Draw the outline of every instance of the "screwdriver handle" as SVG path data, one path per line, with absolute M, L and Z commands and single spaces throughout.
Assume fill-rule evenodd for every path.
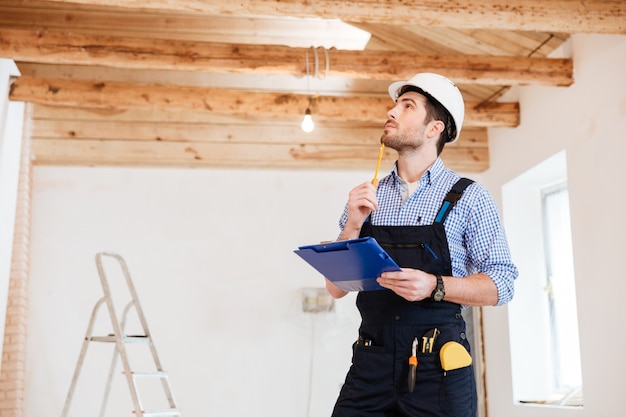
M 412 355 L 409 359 L 408 385 L 409 392 L 413 392 L 415 387 L 416 379 L 417 357 Z

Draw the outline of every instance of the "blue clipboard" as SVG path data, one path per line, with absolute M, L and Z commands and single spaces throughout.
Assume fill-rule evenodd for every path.
M 324 276 L 344 291 L 364 291 L 385 289 L 376 282 L 376 278 L 383 272 L 402 270 L 389 255 L 383 249 L 374 238 L 370 237 L 301 246 L 294 252 Z

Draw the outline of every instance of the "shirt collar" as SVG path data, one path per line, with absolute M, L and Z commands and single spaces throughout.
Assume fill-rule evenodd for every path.
M 443 162 L 439 156 L 435 161 L 425 172 L 419 182 L 425 181 L 424 182 L 429 185 L 438 177 L 442 174 L 445 169 Z M 393 167 L 392 172 L 395 178 L 396 182 L 403 182 L 398 175 L 397 170 L 397 160 Z

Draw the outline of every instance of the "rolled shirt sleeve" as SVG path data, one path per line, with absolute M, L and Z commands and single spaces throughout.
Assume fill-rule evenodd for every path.
M 464 263 L 463 268 L 466 274 L 483 273 L 490 277 L 498 289 L 498 300 L 497 305 L 507 304 L 514 297 L 514 282 L 518 275 L 517 267 L 513 264 L 505 232 L 495 202 L 485 189 L 477 185 L 475 189 L 474 198 L 467 198 L 475 201 L 467 201 L 467 223 L 462 236 L 462 252 L 466 253 L 456 259 L 463 259 Z

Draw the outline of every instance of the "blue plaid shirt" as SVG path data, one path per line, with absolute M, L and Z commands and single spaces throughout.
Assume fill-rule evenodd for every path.
M 444 222 L 452 263 L 452 276 L 461 277 L 481 272 L 489 276 L 496 285 L 498 292 L 498 305 L 505 304 L 512 299 L 514 292 L 514 281 L 518 274 L 517 268 L 512 262 L 505 234 L 496 205 L 488 191 L 479 184 L 472 182 Z M 402 204 L 402 191 L 403 181 L 398 177 L 396 165 L 391 173 L 379 181 L 377 195 L 379 210 L 372 212 L 371 219 L 373 225 L 394 226 L 416 226 L 432 224 L 445 196 L 460 176 L 445 167 L 439 157 L 420 179 L 415 193 Z M 338 224 L 342 230 L 347 220 L 347 204 Z

